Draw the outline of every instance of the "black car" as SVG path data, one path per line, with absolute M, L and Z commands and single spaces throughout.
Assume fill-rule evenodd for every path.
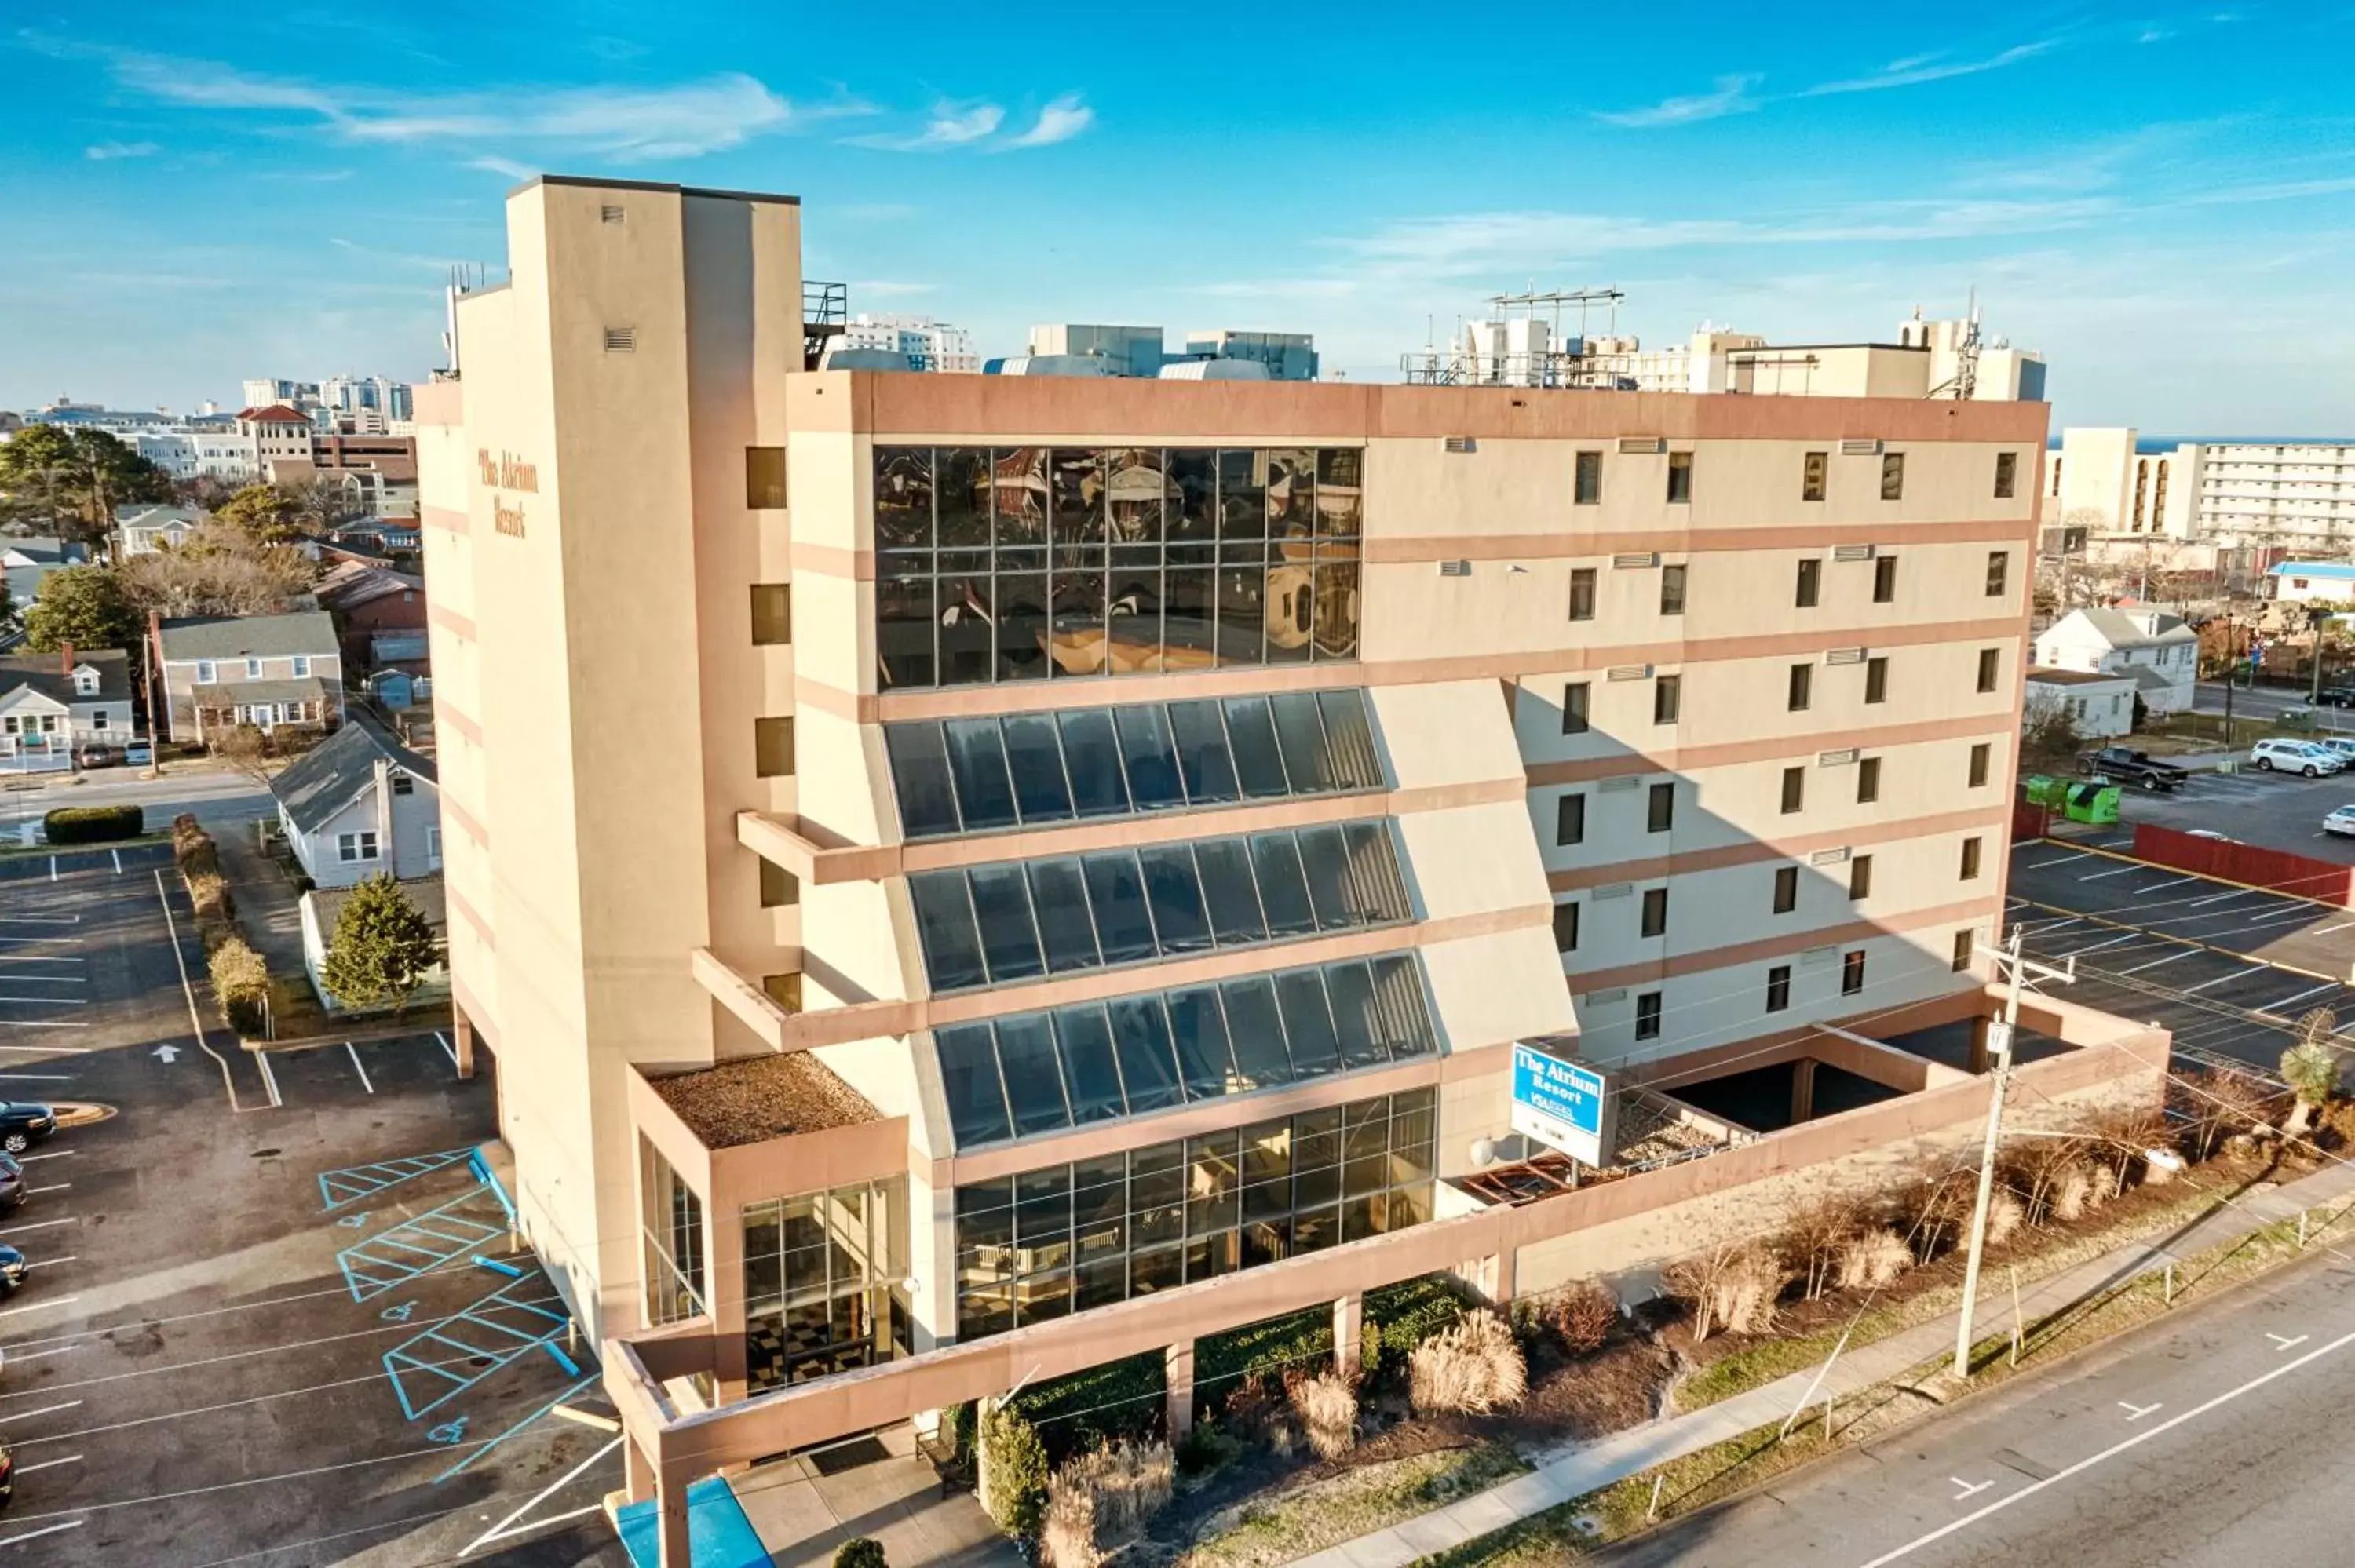
M 0 1101 L 0 1150 L 11 1155 L 20 1154 L 35 1143 L 45 1140 L 54 1132 L 57 1123 L 52 1107 L 37 1103 Z
M 2355 687 L 2346 686 L 2326 687 L 2319 692 L 2315 700 L 2318 705 L 2339 708 L 2355 707 Z
M 21 1165 L 14 1158 L 0 1153 L 0 1212 L 9 1212 L 22 1206 L 29 1195 Z
M 30 1265 L 21 1250 L 12 1245 L 0 1244 L 0 1298 L 11 1295 L 22 1285 L 28 1274 Z

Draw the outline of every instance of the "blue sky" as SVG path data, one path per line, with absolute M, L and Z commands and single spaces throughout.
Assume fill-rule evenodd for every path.
M 2348 0 L 1938 8 L 1867 4 L 1488 5 L 1473 13 L 1382 4 L 810 6 L 551 0 L 541 5 L 12 5 L 0 67 L 0 407 L 27 408 L 62 393 L 127 406 L 233 398 L 246 375 L 424 374 L 437 360 L 441 281 L 452 261 L 502 262 L 501 198 L 517 175 L 544 169 L 794 193 L 805 199 L 806 271 L 851 282 L 853 309 L 922 311 L 973 328 L 985 353 L 1017 352 L 1032 320 L 1116 320 L 1315 331 L 1329 368 L 1394 378 L 1398 355 L 1500 291 L 1612 283 L 1629 291 L 1620 324 L 1662 344 L 1710 320 L 1792 342 L 1886 338 L 1913 306 L 1952 314 L 1976 285 L 1991 330 L 2049 355 L 2057 419 L 2169 433 L 2355 433 L 2355 105 L 2343 91 L 2355 24 Z

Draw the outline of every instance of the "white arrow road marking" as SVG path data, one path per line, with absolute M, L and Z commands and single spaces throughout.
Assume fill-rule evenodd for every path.
M 2125 1419 L 2131 1423 L 2162 1408 L 2162 1404 L 2156 1403 L 2144 1406 L 2137 1406 L 2122 1400 L 2117 1402 L 2120 1407 L 2129 1413 Z
M 167 1043 L 156 1046 L 153 1054 L 164 1063 L 169 1065 L 175 1061 L 178 1054 L 178 1048 Z
M 2290 1338 L 2269 1332 L 2265 1336 L 2275 1342 L 2277 1351 L 2285 1351 L 2307 1341 L 2309 1336 L 2302 1334 L 2294 1338 Z
M 1991 1488 L 1995 1483 L 1991 1480 L 1974 1484 L 1964 1481 L 1959 1477 L 1950 1477 L 1950 1481 L 1959 1489 L 1954 1501 L 1962 1501 Z

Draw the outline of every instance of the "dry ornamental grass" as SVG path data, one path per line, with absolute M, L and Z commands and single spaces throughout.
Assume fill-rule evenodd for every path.
M 1410 1398 L 1418 1413 L 1444 1412 L 1484 1414 L 1519 1404 L 1527 1391 L 1526 1361 L 1508 1325 L 1496 1313 L 1483 1310 L 1467 1314 L 1458 1325 L 1433 1336 L 1410 1353 Z

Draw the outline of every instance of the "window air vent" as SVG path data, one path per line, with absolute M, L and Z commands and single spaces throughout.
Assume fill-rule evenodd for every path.
M 1867 655 L 1867 651 L 1861 647 L 1828 650 L 1824 660 L 1828 666 L 1853 665 L 1862 662 Z
M 1848 846 L 1815 852 L 1809 855 L 1809 864 L 1815 866 L 1837 864 L 1845 863 L 1850 858 L 1851 851 Z
M 1598 792 L 1621 792 L 1631 791 L 1641 786 L 1642 779 L 1633 775 L 1625 775 L 1603 779 L 1597 785 Z
M 1624 1001 L 1628 994 L 1627 988 L 1618 987 L 1588 993 L 1585 1000 L 1592 1004 L 1602 1005 Z
M 600 212 L 601 222 L 610 225 L 622 225 L 625 218 L 624 209 L 621 206 L 608 204 L 601 206 Z
M 634 327 L 610 327 L 603 328 L 603 344 L 607 353 L 633 353 L 634 349 Z
M 1648 664 L 1630 664 L 1609 667 L 1606 679 L 1612 682 L 1634 681 L 1649 678 L 1654 668 Z
M 1467 454 L 1476 451 L 1476 440 L 1469 436 L 1449 436 L 1443 438 L 1444 451 L 1452 454 Z
M 1655 567 L 1659 565 L 1659 556 L 1657 552 L 1617 554 L 1613 556 L 1612 563 L 1614 568 L 1643 568 Z
M 1644 438 L 1640 437 L 1620 438 L 1617 443 L 1617 450 L 1622 454 L 1631 455 L 1657 454 L 1665 451 L 1665 439 L 1658 437 Z
M 1842 440 L 1839 444 L 1840 454 L 1844 456 L 1866 456 L 1878 455 L 1882 451 L 1883 442 L 1878 438 L 1852 438 Z
M 1452 559 L 1438 562 L 1439 575 L 1444 577 L 1469 577 L 1472 574 L 1471 562 L 1467 559 Z
M 1631 882 L 1597 886 L 1592 896 L 1597 901 L 1626 897 L 1632 895 L 1635 886 Z
M 1827 945 L 1804 950 L 1801 955 L 1802 966 L 1814 967 L 1832 962 L 1836 952 L 1836 947 Z
M 1858 761 L 1859 753 L 1858 748 L 1851 747 L 1827 751 L 1819 753 L 1818 765 L 1822 767 L 1833 767 L 1851 765 Z
M 1832 558 L 1836 561 L 1844 562 L 1863 561 L 1874 558 L 1875 548 L 1871 544 L 1838 546 L 1835 547 Z

